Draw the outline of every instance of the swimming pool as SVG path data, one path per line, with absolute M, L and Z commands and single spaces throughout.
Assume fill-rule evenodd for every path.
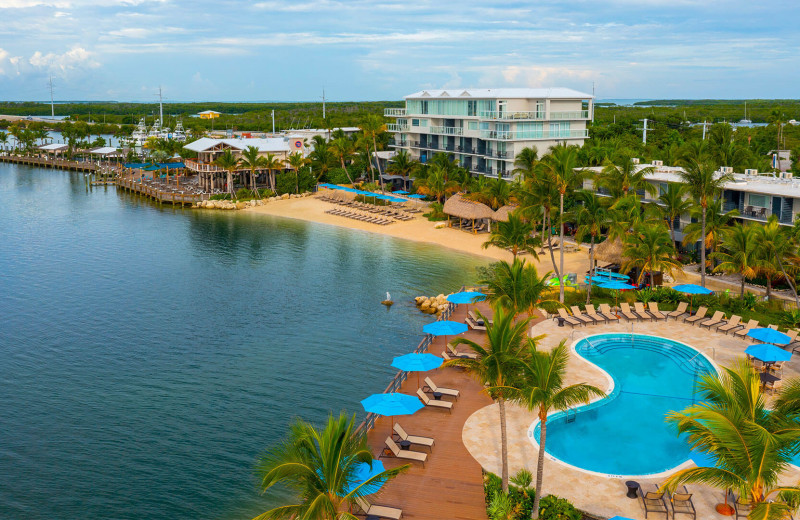
M 679 439 L 673 426 L 665 422 L 665 415 L 671 411 L 683 409 L 697 402 L 697 381 L 704 374 L 715 371 L 712 362 L 697 350 L 685 344 L 664 338 L 640 334 L 609 333 L 590 336 L 577 342 L 574 347 L 576 353 L 605 371 L 613 388 L 607 397 L 576 409 L 551 415 L 548 421 L 546 452 L 562 462 L 587 471 L 617 476 L 637 476 L 661 473 L 680 465 L 688 460 L 689 448 L 685 440 Z M 527 433 L 534 443 L 538 444 L 539 426 L 537 421 Z

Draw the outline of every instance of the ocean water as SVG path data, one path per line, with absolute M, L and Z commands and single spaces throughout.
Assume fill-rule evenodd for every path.
M 89 189 L 82 174 L 0 164 L 0 519 L 174 519 L 179 518 L 248 519 L 287 499 L 285 490 L 258 495 L 252 469 L 258 453 L 282 438 L 294 416 L 322 422 L 330 410 L 360 413 L 359 400 L 384 389 L 393 373 L 391 357 L 409 352 L 421 338 L 421 327 L 431 319 L 413 309 L 412 296 L 450 291 L 472 281 L 479 259 L 427 246 L 356 231 L 238 212 L 205 212 L 160 206 L 109 187 Z M 388 290 L 397 303 L 389 310 L 379 304 Z

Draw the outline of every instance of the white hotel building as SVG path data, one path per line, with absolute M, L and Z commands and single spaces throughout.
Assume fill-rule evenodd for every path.
M 424 90 L 404 97 L 406 108 L 386 109 L 385 116 L 396 118 L 396 122 L 388 125 L 388 130 L 395 133 L 394 148 L 407 150 L 414 159 L 426 162 L 436 153 L 448 153 L 470 172 L 496 178 L 512 179 L 515 157 L 525 147 L 535 148 L 541 157 L 553 146 L 560 143 L 582 145 L 588 137 L 587 123 L 593 116 L 593 99 L 591 95 L 565 88 L 534 89 L 526 88 L 505 88 L 497 89 Z

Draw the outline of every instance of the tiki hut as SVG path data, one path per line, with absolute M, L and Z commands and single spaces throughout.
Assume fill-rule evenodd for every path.
M 488 221 L 493 217 L 494 213 L 490 207 L 482 203 L 464 198 L 461 194 L 455 194 L 446 201 L 443 208 L 443 212 L 448 215 L 448 225 L 453 226 L 453 216 L 459 228 L 464 229 L 471 228 L 471 232 L 485 231 L 488 227 Z
M 513 211 L 517 209 L 517 205 L 504 205 L 497 210 L 492 217 L 492 220 L 496 221 L 500 221 L 507 222 L 508 220 L 508 214 Z
M 618 238 L 613 240 L 609 239 L 606 240 L 597 246 L 595 250 L 595 257 L 596 261 L 601 261 L 620 265 L 624 262 L 623 251 L 623 245 L 621 240 Z

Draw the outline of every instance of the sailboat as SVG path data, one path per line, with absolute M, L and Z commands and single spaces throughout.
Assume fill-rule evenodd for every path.
M 739 121 L 740 126 L 741 125 L 748 125 L 752 124 L 752 120 L 747 119 L 747 103 L 745 100 L 744 107 L 744 118 Z

